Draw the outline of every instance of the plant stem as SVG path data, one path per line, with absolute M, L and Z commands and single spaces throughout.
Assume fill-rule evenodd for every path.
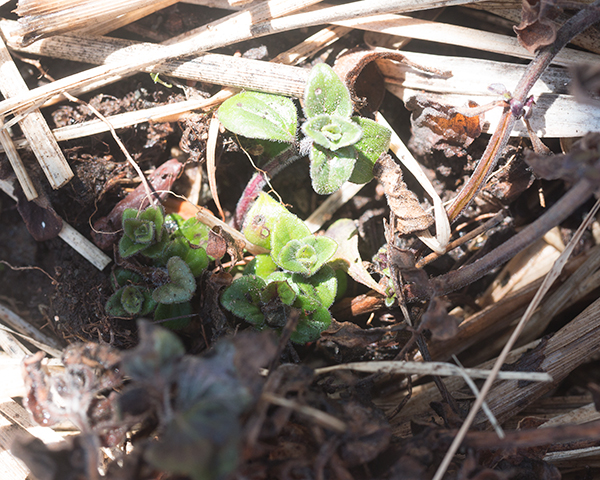
M 600 19 L 600 2 L 596 1 L 566 22 L 557 33 L 554 43 L 542 49 L 528 66 L 526 71 L 513 92 L 513 103 L 517 105 L 524 105 L 527 99 L 528 93 L 554 58 L 574 36 Z M 474 172 L 448 209 L 448 215 L 451 221 L 455 220 L 469 205 L 484 185 L 495 166 L 502 152 L 508 141 L 511 132 L 518 117 L 511 111 L 511 107 L 507 106 L 504 110 L 498 127 L 492 136 L 484 153 Z
M 586 202 L 599 186 L 584 177 L 568 191 L 563 197 L 541 216 L 517 234 L 484 257 L 458 270 L 437 277 L 431 280 L 433 291 L 436 296 L 444 295 L 472 283 L 482 277 L 494 268 L 506 262 L 517 253 L 540 238 L 548 231 L 568 218 L 575 210 Z
M 252 204 L 259 194 L 274 176 L 281 172 L 283 169 L 304 156 L 299 152 L 298 145 L 294 144 L 292 146 L 269 161 L 264 168 L 256 172 L 252 177 L 245 188 L 236 207 L 236 211 L 234 221 L 234 226 L 240 231 L 245 217 Z

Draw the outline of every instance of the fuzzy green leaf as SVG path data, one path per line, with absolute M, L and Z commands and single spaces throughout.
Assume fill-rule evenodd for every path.
M 304 108 L 305 114 L 308 119 L 322 114 L 335 115 L 345 118 L 350 118 L 353 109 L 349 91 L 331 67 L 326 64 L 322 63 L 312 68 L 309 77 L 305 91 L 304 104 Z
M 361 128 L 357 123 L 339 116 L 323 114 L 311 118 L 303 124 L 302 129 L 305 135 L 313 139 L 315 143 L 329 150 L 335 151 L 341 148 L 353 145 L 360 140 L 363 134 Z
M 161 325 L 172 330 L 178 330 L 186 327 L 190 322 L 189 314 L 190 316 L 192 313 L 192 307 L 189 301 L 184 303 L 168 304 L 168 305 L 160 303 L 156 308 L 154 315 L 154 321 L 161 321 Z
M 265 318 L 260 308 L 261 300 L 261 293 L 266 285 L 264 280 L 253 275 L 247 275 L 236 279 L 223 293 L 221 297 L 221 303 L 228 311 L 254 325 L 259 327 L 263 325 Z
M 322 306 L 316 301 L 308 297 L 299 296 L 295 302 L 294 306 L 301 309 L 301 317 L 295 330 L 292 334 L 290 338 L 293 343 L 304 344 L 315 341 L 320 337 L 321 332 L 328 328 L 331 323 L 331 315 L 327 309 Z
M 282 248 L 292 240 L 299 240 L 311 235 L 310 230 L 302 220 L 288 212 L 287 215 L 276 218 L 273 227 L 273 232 L 271 236 L 271 255 L 273 259 L 278 266 L 281 266 L 278 259 Z
M 244 275 L 255 275 L 262 278 L 266 280 L 271 274 L 277 270 L 277 266 L 274 262 L 269 254 L 260 254 L 255 256 L 255 258 L 247 264 L 244 270 Z
M 355 166 L 349 181 L 359 184 L 368 183 L 373 177 L 372 169 L 375 163 L 382 153 L 386 152 L 389 148 L 391 136 L 391 131 L 372 120 L 361 117 L 353 117 L 352 120 L 361 126 L 363 133 L 363 137 L 354 146 L 358 153 L 358 158 Z
M 331 306 L 336 298 L 338 283 L 337 277 L 334 270 L 328 265 L 324 265 L 318 272 L 309 278 L 305 279 L 305 282 L 313 287 L 316 295 L 323 307 L 328 308 Z M 300 289 L 304 294 L 303 284 L 299 284 Z M 327 237 L 319 237 L 323 239 Z
M 310 174 L 313 188 L 316 193 L 323 195 L 330 194 L 338 190 L 350 177 L 354 169 L 357 157 L 357 152 L 354 147 L 345 147 L 334 152 L 323 148 L 318 145 L 313 145 L 309 153 L 310 161 Z
M 281 281 L 272 281 L 267 284 L 261 293 L 261 299 L 262 303 L 267 303 L 277 298 L 285 305 L 292 305 L 297 296 L 296 290 L 289 284 L 287 280 Z
M 246 216 L 246 219 L 242 230 L 247 240 L 254 244 L 270 250 L 271 248 L 271 241 L 276 222 L 281 218 L 286 217 L 293 216 L 287 209 L 267 194 L 262 191 Z
M 119 242 L 119 255 L 123 258 L 127 258 L 135 254 L 140 252 L 148 247 L 146 244 L 136 243 L 126 235 L 122 236 Z
M 297 112 L 293 101 L 287 97 L 257 92 L 243 92 L 225 101 L 218 110 L 218 118 L 225 127 L 232 132 L 250 138 L 269 140 L 292 143 L 295 139 L 297 124 Z
M 274 260 L 281 268 L 287 271 L 301 274 L 307 277 L 314 275 L 331 257 L 335 252 L 337 248 L 337 244 L 331 239 L 324 237 L 316 237 L 311 235 L 300 240 L 294 239 L 289 241 L 281 250 L 278 255 Z
M 189 266 L 179 257 L 175 256 L 170 258 L 167 264 L 167 269 L 169 274 L 170 282 L 155 289 L 152 296 L 157 303 L 167 304 L 180 303 L 190 301 L 196 289 L 196 281 Z

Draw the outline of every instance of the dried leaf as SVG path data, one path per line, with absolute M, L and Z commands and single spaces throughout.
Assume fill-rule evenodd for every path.
M 21 188 L 17 187 L 14 192 L 17 197 L 17 209 L 30 233 L 36 241 L 45 241 L 57 237 L 63 226 L 63 222 L 51 205 L 48 199 L 42 194 L 32 201 L 27 201 Z
M 420 96 L 415 96 L 405 105 L 412 113 L 411 117 L 412 135 L 409 145 L 410 149 L 417 155 L 429 155 L 435 150 L 442 151 L 447 158 L 466 156 L 468 147 L 481 133 L 482 116 L 476 116 L 468 117 L 458 112 L 451 106 L 443 105 Z M 479 106 L 474 102 L 470 101 L 468 107 L 473 108 Z
M 414 193 L 407 189 L 406 185 L 402 180 L 402 172 L 399 166 L 389 155 L 386 154 L 381 156 L 374 166 L 373 173 L 375 177 L 382 185 L 384 189 L 388 203 L 397 220 L 395 227 L 400 234 L 404 235 L 427 229 L 434 224 L 434 219 L 432 215 L 424 211 Z
M 338 265 L 352 277 L 356 281 L 384 295 L 385 295 L 385 287 L 380 286 L 371 276 L 363 265 L 358 248 L 358 232 L 353 220 L 348 219 L 340 219 L 330 226 L 326 232 L 326 236 L 336 241 L 339 246 L 330 261 Z
M 577 65 L 570 68 L 571 82 L 569 86 L 571 92 L 575 97 L 578 102 L 600 107 L 600 65 L 587 64 Z
M 376 64 L 377 60 L 387 59 L 401 62 L 422 71 L 448 78 L 449 73 L 416 64 L 410 61 L 402 54 L 391 51 L 380 51 L 356 49 L 352 49 L 340 56 L 335 62 L 334 69 L 349 89 L 353 102 L 362 115 L 367 116 L 371 115 L 379 109 L 385 95 L 384 78 Z
M 555 2 L 551 0 L 522 0 L 521 23 L 513 28 L 517 36 L 519 43 L 530 52 L 534 53 L 539 49 L 554 42 L 556 38 L 557 26 L 552 20 L 556 15 L 558 11 L 555 6 Z
M 525 160 L 533 170 L 536 175 L 548 180 L 561 179 L 573 183 L 584 177 L 596 182 L 600 181 L 600 167 L 597 162 L 600 158 L 600 133 L 589 133 L 573 145 L 572 149 L 567 154 L 547 155 L 542 155 L 532 152 L 527 153 Z
M 458 333 L 458 319 L 455 317 L 447 313 L 447 309 L 448 303 L 438 297 L 434 297 L 431 301 L 427 310 L 423 316 L 421 326 L 422 328 L 430 330 L 432 334 L 432 338 L 436 341 L 443 341 L 452 339 Z

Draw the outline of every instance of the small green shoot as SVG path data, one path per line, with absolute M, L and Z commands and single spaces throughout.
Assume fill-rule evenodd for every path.
M 373 121 L 362 117 L 352 117 L 353 107 L 349 91 L 330 66 L 318 63 L 311 71 L 304 94 L 304 115 L 306 120 L 300 129 L 306 138 L 298 143 L 296 137 L 297 120 L 295 107 L 291 99 L 274 95 L 254 92 L 243 92 L 225 101 L 218 111 L 219 120 L 226 128 L 234 133 L 249 138 L 288 143 L 308 155 L 310 159 L 310 174 L 314 190 L 320 194 L 330 194 L 339 189 L 344 182 L 366 183 L 373 178 L 372 169 L 379 156 L 389 148 L 391 132 Z
M 272 328 L 280 331 L 285 325 L 293 308 L 300 312 L 299 322 L 291 337 L 292 342 L 303 344 L 317 340 L 323 330 L 331 324 L 331 317 L 328 310 L 335 298 L 337 290 L 337 279 L 335 271 L 327 263 L 337 250 L 337 243 L 330 238 L 314 236 L 302 221 L 265 193 L 262 193 L 248 213 L 244 233 L 248 239 L 257 239 L 264 246 L 271 249 L 270 254 L 259 255 L 246 268 L 243 276 L 237 279 L 226 289 L 221 297 L 221 303 L 226 309 L 259 329 Z

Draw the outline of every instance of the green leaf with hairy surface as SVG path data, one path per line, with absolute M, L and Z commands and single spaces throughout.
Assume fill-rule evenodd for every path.
M 277 270 L 277 266 L 274 262 L 269 254 L 259 254 L 252 260 L 247 264 L 244 270 L 244 275 L 255 275 L 262 278 L 266 280 L 269 276 Z
M 391 131 L 372 120 L 361 117 L 353 117 L 352 120 L 362 127 L 363 137 L 353 145 L 358 153 L 358 158 L 351 176 L 348 180 L 354 183 L 361 184 L 371 181 L 373 177 L 373 166 L 382 153 L 387 152 L 389 148 L 391 136 Z
M 122 217 L 123 235 L 119 243 L 119 252 L 122 257 L 126 258 L 155 246 L 163 238 L 164 226 L 164 213 L 161 206 L 150 206 L 140 213 L 134 209 L 125 209 Z
M 311 118 L 303 124 L 302 130 L 305 135 L 313 139 L 315 143 L 329 150 L 335 151 L 341 148 L 353 145 L 360 140 L 363 134 L 360 126 L 356 123 L 348 119 L 335 115 L 322 114 Z
M 310 174 L 313 188 L 316 193 L 323 195 L 334 193 L 349 179 L 353 172 L 357 157 L 357 152 L 354 147 L 345 147 L 334 152 L 323 148 L 318 145 L 313 145 L 309 153 L 310 161 Z
M 381 286 L 373 279 L 364 266 L 358 248 L 358 231 L 354 221 L 349 219 L 340 219 L 332 224 L 324 234 L 338 243 L 338 248 L 332 258 L 330 263 L 343 270 L 356 281 L 384 295 L 385 295 L 385 287 Z
M 143 243 L 148 244 L 160 241 L 163 232 L 164 214 L 162 207 L 156 206 L 149 206 L 138 215 L 138 211 L 134 209 L 125 209 L 122 218 L 123 228 L 124 234 L 137 243 Z
M 177 236 L 169 242 L 161 255 L 161 257 L 167 261 L 172 257 L 177 256 L 184 260 L 185 262 L 190 268 L 194 277 L 199 277 L 208 266 L 209 260 L 205 250 L 201 247 L 192 247 L 188 239 L 181 236 Z
M 218 118 L 225 128 L 234 133 L 250 138 L 292 143 L 295 139 L 297 124 L 297 113 L 293 100 L 282 96 L 256 92 L 242 92 L 223 102 L 218 111 Z
M 115 291 L 124 286 L 130 284 L 137 284 L 142 282 L 142 277 L 138 274 L 129 270 L 123 268 L 117 267 L 111 276 L 111 282 L 112 286 Z
M 295 302 L 294 306 L 301 309 L 301 317 L 295 330 L 292 334 L 290 338 L 293 343 L 304 344 L 315 341 L 320 337 L 321 332 L 328 328 L 331 323 L 331 313 L 317 301 L 311 298 L 303 296 L 299 296 Z
M 169 259 L 167 266 L 170 282 L 155 289 L 152 295 L 154 300 L 159 303 L 166 304 L 181 303 L 190 301 L 196 289 L 196 281 L 189 266 L 180 257 L 174 256 Z
M 279 260 L 279 256 L 282 249 L 292 240 L 298 240 L 311 235 L 310 229 L 306 225 L 305 223 L 296 216 L 286 211 L 287 214 L 279 217 L 274 221 L 271 238 L 271 254 L 272 258 L 277 265 L 281 267 Z
M 192 245 L 204 247 L 208 241 L 208 239 L 210 228 L 195 218 L 190 218 L 185 221 L 179 228 L 177 233 L 183 235 Z
M 328 265 L 324 265 L 317 273 L 310 277 L 302 280 L 296 275 L 293 277 L 296 283 L 299 287 L 302 294 L 306 296 L 308 292 L 304 287 L 304 285 L 308 285 L 312 286 L 317 297 L 323 307 L 328 308 L 332 305 L 336 297 L 338 286 L 338 280 L 334 269 Z M 326 237 L 318 237 L 322 239 Z
M 331 257 L 335 252 L 337 248 L 337 244 L 329 238 L 310 235 L 300 240 L 294 239 L 290 240 L 279 252 L 278 257 L 273 259 L 281 268 L 287 271 L 295 273 L 299 273 L 307 277 L 314 275 Z
M 321 114 L 337 115 L 344 118 L 350 118 L 353 108 L 349 91 L 331 67 L 326 64 L 322 63 L 316 65 L 311 69 L 305 90 L 304 103 L 304 110 L 305 114 L 308 119 Z
M 142 292 L 138 287 L 132 286 L 126 286 L 121 289 L 121 303 L 126 312 L 127 312 L 131 315 L 135 315 L 141 312 L 142 306 L 144 302 L 144 296 Z
M 157 322 L 161 322 L 161 325 L 172 330 L 178 330 L 184 328 L 190 324 L 190 316 L 192 313 L 192 306 L 189 301 L 184 303 L 168 304 L 158 304 L 154 313 L 154 320 Z
M 259 277 L 252 275 L 247 275 L 234 280 L 232 284 L 225 290 L 221 296 L 221 303 L 225 309 L 237 316 L 256 326 L 263 326 L 265 318 L 260 308 L 261 300 L 261 293 L 266 285 L 265 281 Z
M 242 230 L 247 240 L 254 244 L 269 250 L 271 249 L 271 240 L 275 225 L 278 220 L 284 217 L 293 216 L 288 210 L 266 193 L 261 192 L 253 205 L 248 212 Z
M 261 303 L 268 303 L 277 297 L 284 305 L 292 305 L 297 296 L 296 290 L 295 290 L 286 279 L 282 281 L 274 281 L 270 282 L 266 285 L 261 293 Z

